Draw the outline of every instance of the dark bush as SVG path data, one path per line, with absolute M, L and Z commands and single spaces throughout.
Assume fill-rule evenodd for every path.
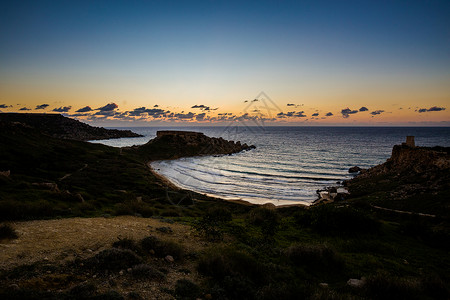
M 11 225 L 7 224 L 4 224 L 0 225 L 0 240 L 5 239 L 14 239 L 18 238 L 18 236 L 15 230 Z
M 129 249 L 121 249 L 114 248 L 108 249 L 102 251 L 87 261 L 87 265 L 96 268 L 100 270 L 119 270 L 126 269 L 135 265 L 141 263 L 142 259 Z
M 219 206 L 208 209 L 204 216 L 194 225 L 194 229 L 202 236 L 211 241 L 219 241 L 223 239 L 223 226 L 230 221 L 231 221 L 232 217 L 231 212 L 226 208 Z
M 270 239 L 274 236 L 279 225 L 280 219 L 276 209 L 268 207 L 261 206 L 252 210 L 249 215 L 248 219 L 249 223 L 259 227 L 265 239 Z
M 191 281 L 186 279 L 181 279 L 176 282 L 175 287 L 175 295 L 177 299 L 196 299 L 200 297 L 201 296 L 201 292 L 200 287 Z
M 348 234 L 375 233 L 379 231 L 380 226 L 380 222 L 363 212 L 350 207 L 337 207 L 333 205 L 328 205 L 326 204 L 313 207 L 309 209 L 296 213 L 294 217 L 299 225 L 306 227 L 310 227 L 314 230 L 322 234 L 335 234 L 339 235 Z
M 120 239 L 112 244 L 113 248 L 128 249 L 136 253 L 138 253 L 140 252 L 140 248 L 134 240 L 127 238 L 122 239 L 118 238 Z
M 145 264 L 140 264 L 133 267 L 131 272 L 132 276 L 141 279 L 151 279 L 160 280 L 165 278 L 165 275 L 161 272 L 149 265 Z
M 157 257 L 164 257 L 170 255 L 176 259 L 181 259 L 184 255 L 184 250 L 183 246 L 175 242 L 171 241 L 167 241 L 161 240 L 153 236 L 149 236 L 141 240 L 140 244 L 143 251 L 147 253 L 152 249 Z
M 302 267 L 306 267 L 310 269 L 320 269 L 324 270 L 329 269 L 336 270 L 341 270 L 344 266 L 344 262 L 342 258 L 332 249 L 325 245 L 309 245 L 297 244 L 299 245 L 294 245 L 288 248 L 285 252 L 286 255 L 292 263 L 298 266 Z
M 390 299 L 418 299 L 421 293 L 421 289 L 419 281 L 412 279 L 400 278 L 388 275 L 390 274 L 379 273 L 379 274 L 374 275 L 367 278 L 364 286 L 367 296 L 371 299 L 381 299 L 385 300 Z
M 200 259 L 198 265 L 198 269 L 200 273 L 210 276 L 216 279 L 220 280 L 228 276 L 232 277 L 239 276 L 251 279 L 253 281 L 257 281 L 261 282 L 266 280 L 265 268 L 262 264 L 258 263 L 256 259 L 246 252 L 236 250 L 229 248 L 221 248 L 219 249 L 215 249 L 203 255 Z

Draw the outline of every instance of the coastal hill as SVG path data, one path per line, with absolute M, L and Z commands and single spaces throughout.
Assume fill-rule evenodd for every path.
M 11 123 L 22 124 L 36 129 L 42 133 L 57 138 L 79 140 L 83 141 L 120 138 L 127 137 L 139 137 L 143 136 L 128 130 L 107 129 L 100 127 L 94 127 L 74 119 L 68 118 L 58 114 L 25 113 L 0 113 L 0 126 L 4 127 Z
M 147 143 L 141 146 L 133 147 L 139 154 L 152 160 L 159 159 L 173 159 L 183 157 L 203 155 L 227 155 L 257 148 L 253 145 L 249 146 L 238 141 L 229 141 L 222 138 L 209 137 L 204 135 L 203 133 L 186 131 L 157 131 L 157 137 L 151 140 Z
M 450 199 L 448 196 L 450 193 L 450 147 L 417 147 L 404 144 L 402 145 L 394 145 L 391 157 L 384 163 L 376 166 L 367 170 L 362 170 L 360 174 L 346 183 L 351 193 L 351 198 L 372 195 L 373 200 L 373 204 L 392 209 L 409 210 L 419 213 L 426 213 L 449 217 L 450 215 Z

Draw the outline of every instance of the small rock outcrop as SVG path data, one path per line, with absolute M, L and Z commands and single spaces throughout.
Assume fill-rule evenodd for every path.
M 102 127 L 94 127 L 74 119 L 68 118 L 58 114 L 26 113 L 0 113 L 0 122 L 2 126 L 23 126 L 37 129 L 41 133 L 57 138 L 69 139 L 85 141 L 91 140 L 110 139 L 129 137 L 139 137 L 143 136 L 128 130 L 107 129 Z

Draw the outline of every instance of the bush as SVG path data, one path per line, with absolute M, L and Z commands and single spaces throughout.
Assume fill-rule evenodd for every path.
M 220 248 L 218 249 L 214 249 L 201 257 L 198 264 L 198 269 L 200 273 L 213 277 L 215 279 L 222 280 L 227 276 L 234 277 L 238 276 L 251 279 L 253 281 L 258 282 L 262 282 L 266 279 L 263 265 L 257 262 L 257 260 L 247 253 L 242 251 L 238 251 L 234 249 L 226 248 Z
M 231 212 L 226 208 L 218 206 L 220 207 L 215 207 L 208 209 L 205 215 L 194 225 L 194 229 L 202 236 L 211 241 L 219 241 L 223 239 L 223 231 L 222 227 L 232 219 Z
M 164 257 L 170 255 L 176 259 L 181 259 L 184 255 L 184 250 L 183 246 L 175 242 L 171 241 L 167 241 L 161 240 L 153 236 L 149 236 L 141 240 L 140 245 L 143 251 L 147 253 L 152 249 L 157 257 Z
M 140 248 L 139 247 L 135 241 L 128 238 L 120 239 L 119 237 L 119 240 L 113 243 L 112 246 L 115 248 L 124 249 L 128 249 L 136 253 L 138 253 L 140 252 Z
M 373 276 L 368 277 L 365 282 L 364 287 L 368 297 L 372 299 L 417 299 L 421 291 L 420 285 L 419 281 L 413 279 L 409 279 L 394 277 L 384 273 L 380 273 Z
M 133 267 L 131 272 L 132 276 L 137 278 L 144 279 L 151 279 L 160 280 L 165 278 L 165 275 L 151 266 L 146 264 L 140 264 Z
M 272 239 L 275 234 L 280 222 L 280 218 L 276 210 L 272 208 L 262 206 L 252 210 L 249 215 L 248 220 L 249 223 L 259 227 L 266 241 L 267 240 Z
M 310 269 L 320 269 L 327 270 L 325 269 L 341 270 L 344 266 L 344 262 L 342 258 L 332 249 L 325 245 L 307 245 L 297 244 L 299 245 L 294 245 L 288 248 L 285 253 L 289 260 L 296 265 L 302 267 L 306 267 Z
M 175 287 L 175 294 L 177 299 L 196 299 L 200 297 L 201 295 L 201 291 L 198 285 L 197 285 L 189 280 L 185 279 L 181 279 L 176 282 Z
M 5 239 L 14 239 L 18 238 L 18 236 L 15 230 L 11 225 L 7 224 L 4 224 L 0 225 L 0 240 Z
M 305 227 L 310 227 L 314 230 L 322 234 L 338 234 L 336 235 L 349 234 L 374 233 L 379 232 L 380 222 L 363 212 L 350 207 L 337 207 L 333 205 L 328 205 L 326 204 L 313 207 L 295 214 L 295 219 L 298 224 Z
M 114 248 L 108 249 L 102 251 L 87 261 L 87 265 L 90 265 L 98 269 L 103 270 L 119 270 L 126 269 L 135 265 L 141 263 L 142 259 L 130 250 L 126 249 L 121 249 Z

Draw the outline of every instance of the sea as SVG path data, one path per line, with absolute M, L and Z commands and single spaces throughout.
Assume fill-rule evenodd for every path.
M 145 136 L 138 138 L 127 138 L 93 141 L 115 147 L 120 147 L 144 144 L 155 137 L 158 130 L 185 130 L 201 132 L 210 137 L 220 137 L 256 146 L 256 149 L 231 155 L 191 157 L 172 160 L 156 161 L 151 164 L 153 169 L 179 187 L 200 193 L 229 200 L 241 200 L 257 204 L 272 203 L 276 205 L 311 204 L 317 199 L 317 190 L 330 186 L 336 186 L 343 181 L 354 177 L 347 171 L 351 166 L 369 168 L 384 162 L 390 157 L 393 146 L 405 142 L 407 136 L 415 136 L 416 146 L 441 146 L 450 147 L 450 127 L 292 127 L 270 126 L 211 126 L 191 127 L 114 127 L 118 129 L 128 129 Z

